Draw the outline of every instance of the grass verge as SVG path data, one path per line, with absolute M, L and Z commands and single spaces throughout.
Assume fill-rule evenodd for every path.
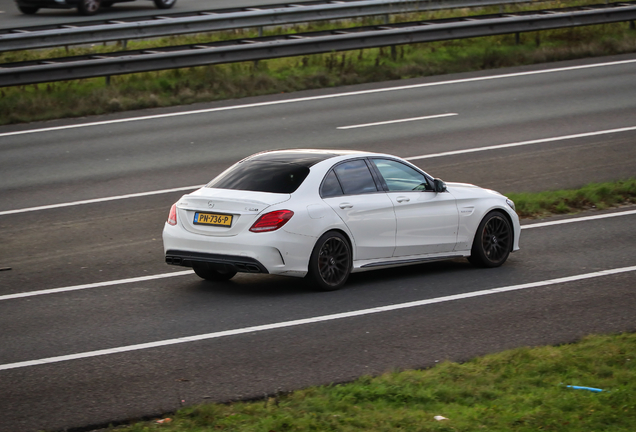
M 167 423 L 145 422 L 122 428 L 125 432 L 170 431 L 190 432 L 199 431 L 434 431 L 516 431 L 636 431 L 636 333 L 606 336 L 589 336 L 577 343 L 553 347 L 521 348 L 477 358 L 462 364 L 445 362 L 429 369 L 387 373 L 378 377 L 363 377 L 352 383 L 309 388 L 259 401 L 224 404 L 208 404 L 179 410 Z M 565 385 L 586 386 L 603 389 L 601 393 L 572 389 Z M 443 416 L 448 420 L 436 420 L 434 416 Z
M 624 181 L 597 183 L 591 183 L 579 189 L 550 191 L 535 193 L 510 193 L 505 195 L 515 202 L 517 214 L 521 217 L 528 218 L 546 216 L 552 214 L 564 214 L 593 209 L 602 209 L 636 203 L 636 179 L 632 178 Z
M 34 85 L 0 88 L 0 124 L 6 124 L 110 113 L 138 109 L 170 106 L 312 89 L 473 71 L 599 56 L 636 52 L 636 32 L 625 23 L 618 23 L 522 34 L 518 45 L 513 35 L 508 35 L 428 43 L 277 59 L 262 61 L 188 68 L 117 76 L 112 77 L 108 86 L 104 78 L 87 79 Z M 208 42 L 212 40 L 253 37 L 249 30 L 238 31 L 131 43 L 128 49 L 139 49 L 157 46 Z M 0 63 L 119 50 L 113 45 L 105 47 L 98 45 L 91 48 L 76 48 L 66 54 L 63 49 L 0 54 Z M 476 13 L 467 9 L 421 14 L 417 16 L 393 17 L 394 21 L 409 19 L 435 19 Z M 528 6 L 506 5 L 505 12 L 532 8 L 569 6 L 582 2 L 545 2 Z M 344 23 L 324 23 L 310 26 L 292 26 L 291 32 L 312 31 L 342 27 Z M 359 25 L 374 24 L 371 19 L 363 19 Z M 482 9 L 479 13 L 492 13 L 491 9 Z

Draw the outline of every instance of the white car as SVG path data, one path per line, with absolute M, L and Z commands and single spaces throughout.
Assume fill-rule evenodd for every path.
M 233 165 L 202 188 L 184 196 L 172 206 L 163 233 L 165 259 L 168 264 L 192 267 L 197 275 L 207 280 L 228 280 L 238 272 L 261 273 L 312 278 L 321 290 L 341 289 L 350 273 L 466 256 L 475 265 L 497 268 L 506 261 L 510 253 L 519 249 L 520 224 L 513 202 L 497 192 L 468 184 L 448 183 L 435 179 L 408 162 L 392 155 L 353 151 L 321 150 L 276 150 L 252 155 Z

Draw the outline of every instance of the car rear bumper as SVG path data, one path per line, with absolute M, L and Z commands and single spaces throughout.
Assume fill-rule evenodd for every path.
M 269 273 L 263 264 L 253 258 L 242 256 L 237 256 L 194 252 L 175 250 L 167 250 L 165 256 L 165 260 L 167 264 L 191 267 L 197 263 L 218 264 L 222 264 L 231 267 L 238 272 L 251 273 Z
M 164 227 L 163 236 L 164 249 L 167 263 L 173 265 L 191 266 L 193 262 L 231 265 L 239 272 L 264 273 L 299 277 L 303 277 L 307 272 L 309 258 L 315 239 L 307 236 L 290 233 L 282 229 L 268 233 L 243 233 L 233 236 L 208 236 L 189 232 L 179 225 L 173 226 L 166 223 Z

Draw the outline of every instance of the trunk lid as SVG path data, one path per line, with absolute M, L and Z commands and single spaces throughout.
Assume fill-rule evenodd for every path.
M 177 204 L 178 222 L 188 231 L 193 233 L 211 236 L 232 236 L 249 229 L 261 214 L 272 205 L 290 200 L 291 194 L 281 194 L 223 189 L 203 188 L 181 198 Z

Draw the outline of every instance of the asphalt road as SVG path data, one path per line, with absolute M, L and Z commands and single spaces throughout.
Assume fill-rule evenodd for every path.
M 316 293 L 300 279 L 240 274 L 226 284 L 213 284 L 162 263 L 161 230 L 169 208 L 183 192 L 170 192 L 38 210 L 28 208 L 203 184 L 240 157 L 265 149 L 309 147 L 367 149 L 410 157 L 431 174 L 449 181 L 467 181 L 506 192 L 547 190 L 636 175 L 636 86 L 636 56 L 624 56 L 326 90 L 168 109 L 0 128 L 0 267 L 11 267 L 0 274 L 0 431 L 58 430 L 157 414 L 193 403 L 255 397 L 310 385 L 344 381 L 397 368 L 427 367 L 447 358 L 458 361 L 512 347 L 569 342 L 588 334 L 636 330 L 636 214 L 625 213 L 635 207 L 612 210 L 621 216 L 545 226 L 529 226 L 522 231 L 521 249 L 501 269 L 475 269 L 462 260 L 356 274 L 342 291 Z M 271 328 L 253 327 L 429 299 L 437 302 L 407 308 Z M 440 114 L 457 114 L 447 117 L 343 129 L 347 127 Z M 37 293 L 42 290 L 79 286 L 84 289 L 53 293 Z M 59 356 L 72 356 L 40 364 L 23 363 Z M 513 291 L 488 291 L 521 284 L 532 284 Z M 199 341 L 177 339 L 206 334 Z M 553 280 L 588 274 L 584 279 Z M 596 272 L 623 268 L 616 274 Z M 223 338 L 217 332 L 236 330 Z M 22 292 L 32 296 L 9 298 Z
M 98 14 L 90 17 L 80 16 L 75 9 L 40 9 L 36 15 L 26 15 L 21 13 L 13 0 L 0 0 L 0 29 L 7 29 L 31 26 L 69 24 L 94 20 L 117 19 L 175 13 L 254 6 L 285 3 L 279 0 L 178 0 L 175 6 L 167 11 L 157 9 L 152 1 L 145 0 L 123 3 L 118 3 L 109 8 L 102 8 Z M 302 0 L 294 3 L 302 3 Z

